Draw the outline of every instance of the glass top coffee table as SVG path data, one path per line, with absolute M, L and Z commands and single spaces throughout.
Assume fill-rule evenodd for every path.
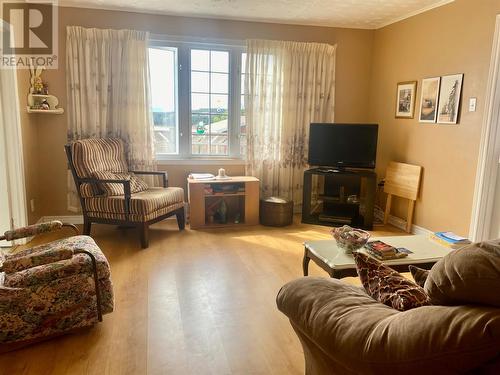
M 403 247 L 413 252 L 406 257 L 392 260 L 384 261 L 382 263 L 400 272 L 408 272 L 408 265 L 414 265 L 422 268 L 429 269 L 438 261 L 452 250 L 433 241 L 426 235 L 411 235 L 407 236 L 396 236 L 390 237 L 370 238 L 370 241 L 375 240 L 380 240 L 397 248 Z M 326 271 L 332 278 L 341 278 L 349 276 L 357 276 L 356 268 L 352 254 L 347 254 L 340 248 L 336 244 L 336 240 L 326 240 L 308 241 L 304 242 L 303 275 L 308 276 L 308 266 L 311 259 L 320 267 Z M 367 254 L 363 247 L 360 251 Z

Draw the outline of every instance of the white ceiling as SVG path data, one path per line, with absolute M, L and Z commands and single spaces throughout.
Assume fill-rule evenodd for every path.
M 370 29 L 376 29 L 439 6 L 449 3 L 455 0 L 60 0 L 59 4 L 63 6 L 72 6 L 85 8 L 116 9 L 149 13 L 157 13 L 187 16 L 280 23 Z

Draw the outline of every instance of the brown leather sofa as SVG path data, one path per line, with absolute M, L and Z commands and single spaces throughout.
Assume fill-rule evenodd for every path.
M 288 283 L 278 292 L 277 307 L 288 317 L 302 344 L 306 363 L 306 375 L 331 374 L 455 374 L 459 373 L 476 374 L 500 374 L 500 239 L 473 244 L 451 252 L 433 266 L 430 271 L 418 270 L 416 280 L 422 283 L 431 304 L 401 312 L 379 302 L 367 294 L 364 289 L 346 284 L 339 280 L 320 278 L 302 278 Z M 416 276 L 414 268 L 411 273 Z

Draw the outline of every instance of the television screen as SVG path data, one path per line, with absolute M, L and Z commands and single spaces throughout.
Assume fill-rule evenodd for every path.
M 378 124 L 342 124 L 312 123 L 310 127 L 309 150 L 308 161 L 310 165 L 315 166 L 347 167 L 356 168 L 375 168 L 377 146 L 378 128 Z

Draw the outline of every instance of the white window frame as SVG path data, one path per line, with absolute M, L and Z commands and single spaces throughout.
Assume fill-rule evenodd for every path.
M 222 160 L 228 164 L 239 164 L 244 162 L 240 150 L 241 85 L 241 55 L 246 49 L 243 41 L 198 39 L 157 35 L 151 35 L 149 46 L 153 48 L 177 48 L 177 64 L 178 70 L 176 79 L 177 93 L 178 149 L 178 154 L 156 154 L 157 160 L 164 164 L 182 164 L 192 163 L 197 164 L 205 164 L 216 163 Z M 190 55 L 192 49 L 229 51 L 229 57 L 228 122 L 228 141 L 229 150 L 228 155 L 200 155 L 192 154 L 191 142 L 192 138 L 191 109 L 191 76 Z

